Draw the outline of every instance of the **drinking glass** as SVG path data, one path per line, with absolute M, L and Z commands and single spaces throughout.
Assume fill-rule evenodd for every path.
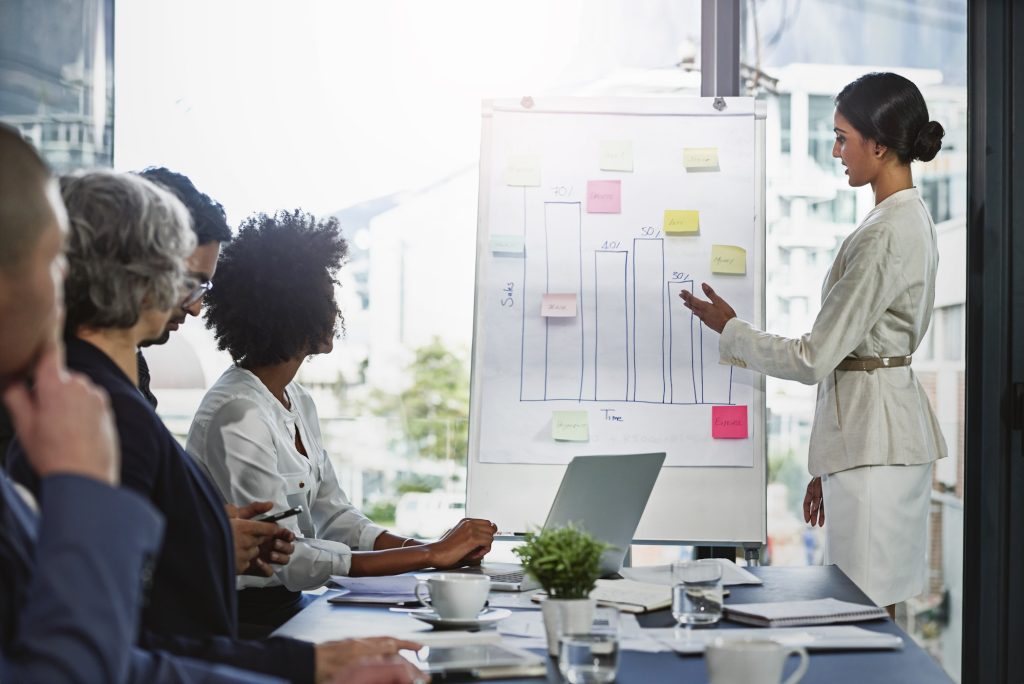
M 672 615 L 680 625 L 699 625 L 716 623 L 721 619 L 723 599 L 722 570 L 721 564 L 714 558 L 694 561 L 676 561 L 672 566 L 673 588 Z
M 608 607 L 595 607 L 590 628 L 584 632 L 565 632 L 560 629 L 559 638 L 559 668 L 562 675 L 569 684 L 606 684 L 615 680 L 618 666 L 619 642 L 619 617 L 617 609 Z

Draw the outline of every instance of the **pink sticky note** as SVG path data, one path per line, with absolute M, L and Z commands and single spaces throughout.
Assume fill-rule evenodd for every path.
M 593 180 L 587 182 L 587 213 L 621 213 L 621 180 Z
M 542 299 L 541 312 L 541 317 L 575 317 L 577 314 L 577 299 L 575 293 L 549 293 L 543 295 Z
M 712 406 L 712 437 L 716 439 L 748 439 L 748 415 L 747 406 Z

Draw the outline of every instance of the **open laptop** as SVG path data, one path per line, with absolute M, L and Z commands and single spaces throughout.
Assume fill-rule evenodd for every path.
M 602 576 L 616 575 L 621 568 L 666 456 L 663 452 L 659 453 L 601 456 L 576 456 L 568 465 L 544 525 L 545 529 L 561 527 L 571 522 L 613 547 L 604 553 L 601 559 Z M 533 578 L 525 576 L 521 565 L 509 563 L 485 563 L 476 570 L 491 577 L 493 591 L 526 591 L 540 587 Z M 460 569 L 459 572 L 474 572 L 474 569 Z

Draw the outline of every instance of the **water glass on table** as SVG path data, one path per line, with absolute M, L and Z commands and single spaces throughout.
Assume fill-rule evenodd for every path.
M 722 566 L 716 559 L 704 559 L 695 561 L 676 561 L 672 567 L 673 590 L 672 613 L 675 620 L 681 625 L 700 625 L 717 623 L 721 618 L 723 601 Z
M 606 684 L 615 680 L 618 666 L 619 646 L 619 615 L 617 609 L 609 607 L 595 607 L 590 627 L 584 632 L 569 632 L 559 631 L 559 669 L 565 680 L 571 684 Z

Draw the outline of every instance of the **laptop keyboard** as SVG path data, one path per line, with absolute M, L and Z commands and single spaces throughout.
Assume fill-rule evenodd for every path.
M 492 581 L 512 583 L 521 583 L 524 579 L 524 571 L 502 571 L 490 570 L 483 568 L 483 572 L 490 577 Z

